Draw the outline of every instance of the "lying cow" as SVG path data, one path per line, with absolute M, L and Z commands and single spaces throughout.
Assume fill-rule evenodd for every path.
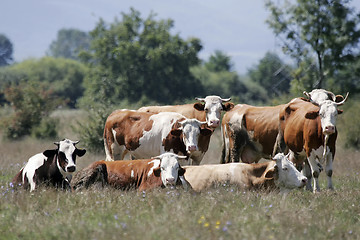
M 326 161 L 326 173 L 328 177 L 328 188 L 333 190 L 332 177 L 333 170 L 332 165 L 335 153 L 335 145 L 337 136 L 336 121 L 337 115 L 342 113 L 342 110 L 338 110 L 336 107 L 345 103 L 347 97 L 340 102 L 335 102 L 331 100 L 323 100 L 321 105 L 314 104 L 299 98 L 294 99 L 283 108 L 279 114 L 280 124 L 280 131 L 285 143 L 293 155 L 291 158 L 298 166 L 302 166 L 303 162 L 306 158 L 304 171 L 309 180 L 307 186 L 307 190 L 320 191 L 318 180 L 319 173 L 322 169 L 322 163 Z M 314 177 L 314 187 L 311 186 L 311 177 Z
M 195 118 L 201 121 L 206 121 L 209 127 L 214 128 L 218 127 L 220 123 L 221 111 L 228 111 L 234 107 L 234 103 L 228 103 L 232 98 L 224 99 L 220 98 L 222 97 L 216 96 L 208 96 L 204 98 L 196 98 L 200 103 L 180 105 L 155 106 L 151 106 L 143 107 L 139 108 L 138 111 L 145 112 L 157 113 L 164 112 L 175 112 L 179 113 L 188 118 Z
M 191 186 L 196 191 L 200 191 L 215 185 L 228 183 L 233 184 L 245 189 L 251 189 L 268 188 L 266 189 L 278 188 L 282 191 L 286 191 L 291 189 L 304 187 L 308 179 L 303 174 L 299 172 L 291 162 L 287 158 L 284 154 L 279 153 L 273 158 L 276 161 L 269 161 L 261 163 L 250 164 L 242 163 L 237 163 L 219 164 L 195 166 L 184 166 L 185 171 L 184 178 Z
M 70 183 L 72 176 L 76 169 L 76 156 L 82 157 L 86 153 L 86 149 L 79 149 L 74 146 L 80 141 L 72 141 L 68 139 L 65 139 L 59 142 L 54 142 L 58 149 L 46 150 L 42 153 L 39 153 L 31 157 L 26 164 L 14 178 L 13 181 L 14 185 L 22 184 L 26 188 L 30 187 L 30 191 L 34 191 L 38 185 L 43 184 L 49 185 L 65 189 L 70 189 L 69 181 Z
M 221 163 L 237 162 L 241 161 L 245 163 L 257 163 L 262 158 L 270 159 L 276 152 L 281 142 L 277 141 L 279 130 L 279 112 L 286 104 L 276 106 L 258 107 L 245 104 L 238 104 L 230 111 L 225 114 L 222 121 L 223 150 L 222 153 Z
M 178 160 L 187 157 L 178 155 L 171 153 L 165 153 L 152 159 L 115 161 L 98 161 L 93 163 L 89 166 L 76 173 L 71 183 L 73 190 L 79 190 L 93 185 L 99 183 L 103 186 L 108 185 L 121 190 L 137 189 L 140 191 L 152 189 L 158 187 L 162 187 L 173 186 L 180 183 L 179 180 L 179 176 L 184 176 L 184 169 L 179 165 Z
M 188 119 L 179 113 L 171 112 L 164 112 L 156 114 L 131 110 L 118 110 L 110 114 L 106 121 L 104 132 L 104 142 L 107 161 L 124 159 L 128 152 L 134 159 L 147 159 L 161 154 L 165 152 L 169 152 L 180 153 L 191 158 L 194 164 L 199 164 L 208 148 L 210 140 L 213 130 L 207 128 L 206 122 L 201 122 L 196 119 Z

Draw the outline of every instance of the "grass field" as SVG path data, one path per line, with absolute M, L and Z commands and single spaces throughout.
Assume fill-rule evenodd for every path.
M 40 189 L 33 194 L 22 190 L 15 190 L 8 184 L 29 157 L 36 153 L 56 146 L 50 141 L 39 141 L 30 139 L 14 142 L 0 141 L 0 239 L 200 239 L 360 239 L 360 171 L 359 152 L 352 150 L 345 150 L 338 147 L 335 159 L 333 176 L 335 191 L 326 190 L 326 174 L 321 173 L 320 180 L 322 191 L 315 194 L 302 190 L 296 190 L 286 195 L 275 192 L 244 191 L 233 186 L 223 186 L 199 193 L 178 189 L 159 189 L 148 192 L 130 191 L 126 192 L 110 189 L 90 189 L 86 191 L 72 193 L 47 189 Z M 219 134 L 217 131 L 212 140 L 209 151 L 205 156 L 204 163 L 215 163 L 219 161 L 221 146 Z M 93 161 L 103 159 L 103 155 L 89 152 L 83 157 L 77 160 L 79 170 Z M 63 127 L 62 137 L 69 136 L 74 141 L 76 137 Z

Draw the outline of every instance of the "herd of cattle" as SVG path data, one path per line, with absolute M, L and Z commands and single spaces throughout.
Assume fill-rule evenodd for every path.
M 309 93 L 304 92 L 307 98 L 296 98 L 285 104 L 268 107 L 257 107 L 244 104 L 233 105 L 230 100 L 215 96 L 208 96 L 204 98 L 195 98 L 198 102 L 191 104 L 168 106 L 153 106 L 143 107 L 137 110 L 116 110 L 108 116 L 104 129 L 104 145 L 106 156 L 105 160 L 95 162 L 76 173 L 76 156 L 82 157 L 87 150 L 76 148 L 77 142 L 66 139 L 56 143 L 57 149 L 44 151 L 31 157 L 26 164 L 14 178 L 13 183 L 34 191 L 40 183 L 73 190 L 83 189 L 95 184 L 102 186 L 109 185 L 122 190 L 133 189 L 145 190 L 178 185 L 198 191 L 226 183 L 235 184 L 242 188 L 277 188 L 283 191 L 305 187 L 312 191 L 320 191 L 318 180 L 319 174 L 323 169 L 323 163 L 328 179 L 328 188 L 333 190 L 332 177 L 332 164 L 335 153 L 335 145 L 337 136 L 336 121 L 337 115 L 343 112 L 336 108 L 344 103 L 348 96 L 337 95 L 323 89 L 315 89 Z M 200 164 L 209 146 L 210 141 L 215 129 L 221 125 L 223 143 L 222 156 L 219 164 Z M 271 160 L 259 162 L 262 158 Z M 314 186 L 310 183 L 314 177 Z M 225 113 L 221 121 L 222 111 Z

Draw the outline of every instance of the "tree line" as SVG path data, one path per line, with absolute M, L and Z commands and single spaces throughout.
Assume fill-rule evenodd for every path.
M 260 105 L 276 103 L 277 99 L 298 96 L 305 90 L 316 88 L 325 88 L 336 93 L 343 93 L 351 90 L 352 95 L 359 92 L 360 61 L 358 48 L 360 36 L 358 12 L 348 6 L 348 1 L 341 0 L 333 1 L 297 1 L 293 5 L 284 0 L 284 7 L 267 0 L 266 7 L 270 12 L 267 22 L 283 46 L 284 52 L 295 60 L 295 64 L 287 64 L 275 53 L 269 52 L 244 75 L 237 74 L 233 69 L 231 58 L 218 49 L 206 60 L 200 60 L 199 53 L 204 46 L 199 38 L 182 39 L 178 34 L 171 34 L 175 22 L 170 19 L 156 19 L 156 14 L 152 13 L 144 19 L 139 12 L 132 8 L 109 23 L 100 18 L 92 31 L 86 32 L 75 29 L 60 29 L 57 38 L 50 45 L 45 57 L 38 59 L 30 59 L 17 63 L 13 62 L 11 42 L 4 34 L 0 34 L 0 103 L 3 107 L 12 106 L 13 113 L 0 122 L 8 138 L 16 138 L 33 133 L 32 126 L 37 126 L 41 122 L 35 115 L 44 119 L 58 106 L 91 109 L 102 119 L 108 114 L 106 110 L 121 107 L 136 107 L 155 104 L 176 104 L 193 101 L 195 96 L 218 95 L 225 97 L 232 97 L 233 101 Z M 54 126 L 57 124 L 46 122 L 45 127 Z M 40 132 L 40 136 L 47 135 L 49 131 Z M 99 128 L 100 123 L 96 122 L 93 128 Z M 21 125 L 16 122 L 23 118 Z

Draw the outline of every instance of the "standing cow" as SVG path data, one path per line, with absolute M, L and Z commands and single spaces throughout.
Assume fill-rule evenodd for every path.
M 152 106 L 142 107 L 137 111 L 146 112 L 156 113 L 165 112 L 175 112 L 179 113 L 188 118 L 195 118 L 201 121 L 206 121 L 207 125 L 211 128 L 216 128 L 220 125 L 221 111 L 229 111 L 234 107 L 234 103 L 229 102 L 232 98 L 224 99 L 218 96 L 208 96 L 204 98 L 196 98 L 200 103 L 180 105 L 156 106 Z
M 194 164 L 199 165 L 208 147 L 213 130 L 207 128 L 206 122 L 201 122 L 196 119 L 188 119 L 179 113 L 171 112 L 164 112 L 156 114 L 131 110 L 118 110 L 110 114 L 105 123 L 104 136 L 104 142 L 107 161 L 124 159 L 126 154 L 130 154 L 134 159 L 144 159 L 159 155 L 166 152 L 180 153 L 191 158 Z
M 259 107 L 243 104 L 238 104 L 230 111 L 223 116 L 221 131 L 222 129 L 223 145 L 221 163 L 239 162 L 240 158 L 243 163 L 257 163 L 262 158 L 270 159 L 275 153 L 278 133 L 279 133 L 279 112 L 285 105 L 263 107 Z
M 321 163 L 326 162 L 326 173 L 328 177 L 328 188 L 333 190 L 332 177 L 333 170 L 332 165 L 335 153 L 335 145 L 337 136 L 336 121 L 337 115 L 342 113 L 342 110 L 338 110 L 336 107 L 345 103 L 347 96 L 342 102 L 335 102 L 331 100 L 323 100 L 320 105 L 314 104 L 299 98 L 294 99 L 283 108 L 279 114 L 280 124 L 280 132 L 283 137 L 285 143 L 289 149 L 293 154 L 292 159 L 297 165 L 301 165 L 306 156 L 304 171 L 309 180 L 307 186 L 307 190 L 320 191 L 318 180 L 319 173 L 322 169 Z M 314 187 L 311 186 L 311 177 L 314 177 Z M 302 154 L 304 157 L 300 158 Z
M 86 153 L 86 149 L 78 149 L 75 145 L 80 141 L 72 141 L 68 139 L 64 139 L 63 141 L 53 143 L 57 145 L 57 149 L 50 150 L 46 150 L 42 153 L 39 153 L 31 157 L 26 164 L 14 178 L 12 182 L 16 185 L 21 184 L 26 188 L 30 187 L 30 191 L 34 191 L 38 185 L 42 184 L 51 185 L 56 187 L 60 187 L 64 189 L 70 189 L 69 181 L 70 183 L 72 176 L 76 169 L 76 156 L 82 157 Z
M 153 189 L 157 187 L 162 187 L 175 186 L 176 184 L 180 184 L 179 177 L 183 176 L 185 171 L 179 164 L 178 160 L 187 157 L 178 155 L 171 153 L 165 153 L 161 155 L 150 159 L 115 161 L 98 161 L 91 164 L 87 167 L 76 173 L 71 183 L 73 190 L 79 190 L 83 188 L 87 188 L 92 185 L 99 183 L 103 186 L 108 185 L 121 190 L 137 189 L 140 191 Z

